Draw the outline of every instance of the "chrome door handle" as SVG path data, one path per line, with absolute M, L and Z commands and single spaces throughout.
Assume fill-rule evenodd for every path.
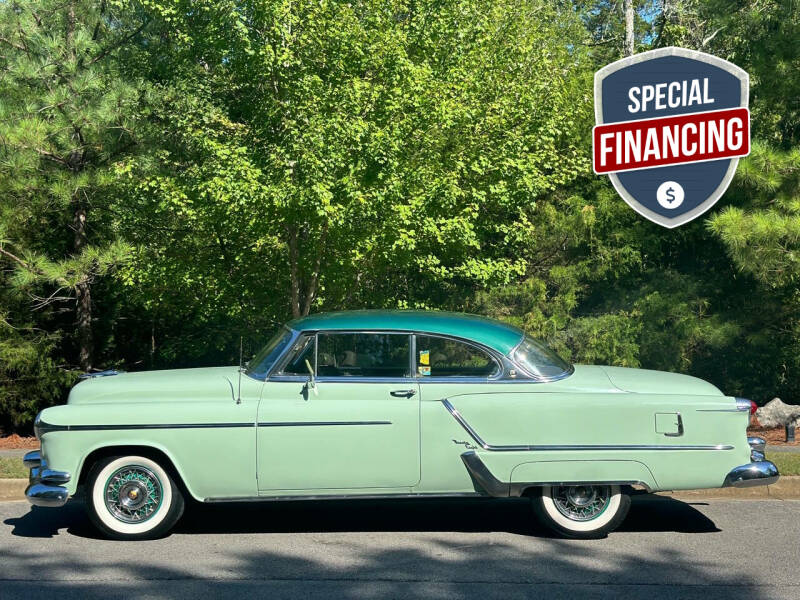
M 396 397 L 404 397 L 408 398 L 414 396 L 417 392 L 413 389 L 406 390 L 396 390 L 390 391 L 390 395 Z

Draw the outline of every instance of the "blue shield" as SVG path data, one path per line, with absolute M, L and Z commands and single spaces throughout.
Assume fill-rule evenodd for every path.
M 732 63 L 705 53 L 673 47 L 645 52 L 623 59 L 606 66 L 595 74 L 594 91 L 596 121 L 598 125 L 627 121 L 666 117 L 703 111 L 748 107 L 749 79 L 746 72 Z M 677 227 L 699 216 L 712 207 L 723 194 L 732 180 L 739 159 L 738 157 L 609 173 L 612 184 L 624 200 L 641 215 L 654 222 L 669 228 Z M 690 81 L 694 79 L 707 82 L 708 97 L 713 98 L 713 106 L 680 106 L 656 109 L 654 104 L 641 109 L 633 117 L 629 109 L 631 101 L 629 93 L 632 87 L 652 86 L 674 81 Z M 675 199 L 676 192 L 680 192 L 681 200 L 670 202 Z

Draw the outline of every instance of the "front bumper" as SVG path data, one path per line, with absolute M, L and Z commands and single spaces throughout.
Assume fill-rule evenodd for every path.
M 46 462 L 41 455 L 41 451 L 33 451 L 26 454 L 23 459 L 24 465 L 30 469 L 29 485 L 25 493 L 27 499 L 32 505 L 46 507 L 59 507 L 64 505 L 67 501 L 69 494 L 64 484 L 68 483 L 71 478 L 70 472 L 58 471 L 47 468 Z
M 779 473 L 777 467 L 771 462 L 766 460 L 763 453 L 766 444 L 762 438 L 749 437 L 748 442 L 751 447 L 751 463 L 739 466 L 730 471 L 726 477 L 722 487 L 750 487 L 773 484 L 777 482 L 779 478 Z

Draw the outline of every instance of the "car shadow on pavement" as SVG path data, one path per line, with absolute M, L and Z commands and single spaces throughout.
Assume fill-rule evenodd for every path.
M 532 516 L 529 502 L 524 499 L 495 500 L 491 499 L 403 499 L 399 500 L 345 500 L 202 504 L 190 503 L 174 532 L 184 534 L 237 533 L 388 532 L 502 532 L 547 538 L 551 536 L 536 523 Z M 619 530 L 627 532 L 662 532 L 707 533 L 720 531 L 712 521 L 692 505 L 668 497 L 643 495 L 634 497 L 629 515 Z M 45 509 L 34 507 L 22 517 L 5 519 L 4 524 L 12 527 L 12 536 L 47 538 L 55 536 L 65 528 L 70 535 L 87 538 L 100 538 L 86 516 L 81 501 L 71 501 L 60 509 Z

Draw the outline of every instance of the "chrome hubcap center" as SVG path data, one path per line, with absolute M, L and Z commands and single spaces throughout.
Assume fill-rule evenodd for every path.
M 588 505 L 595 499 L 596 495 L 594 488 L 587 486 L 569 486 L 567 493 L 567 497 L 570 502 L 576 506 L 581 507 Z
M 147 500 L 148 491 L 142 483 L 137 481 L 132 481 L 123 485 L 120 489 L 120 502 L 126 509 L 135 510 L 142 506 Z
M 125 523 L 136 523 L 146 521 L 156 512 L 161 504 L 163 493 L 161 483 L 157 476 L 148 468 L 136 465 L 122 467 L 114 472 L 107 481 L 105 493 L 105 501 L 108 511 L 118 520 Z
M 611 497 L 611 486 L 575 485 L 577 486 L 552 486 L 551 491 L 551 496 L 557 510 L 568 519 L 575 521 L 588 521 L 596 518 L 606 510 Z

